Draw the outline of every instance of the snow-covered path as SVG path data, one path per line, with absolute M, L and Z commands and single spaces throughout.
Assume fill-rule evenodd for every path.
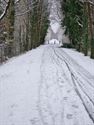
M 67 53 L 65 49 L 54 47 L 56 46 L 48 45 L 43 45 L 45 46 L 41 46 L 35 50 L 29 52 L 24 55 L 15 58 L 11 60 L 7 63 L 0 67 L 0 125 L 94 125 L 94 75 L 92 75 L 81 66 L 68 54 Z

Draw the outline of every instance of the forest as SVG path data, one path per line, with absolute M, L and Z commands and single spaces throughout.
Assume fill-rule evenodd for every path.
M 47 34 L 47 30 L 50 24 L 49 18 L 50 8 L 51 4 L 50 6 L 49 0 L 0 0 L 0 62 L 2 62 L 7 59 L 14 56 L 18 55 L 32 49 L 33 48 L 35 48 L 44 43 L 46 34 Z M 67 46 L 74 48 L 75 48 L 80 52 L 84 53 L 86 57 L 88 55 L 92 58 L 94 58 L 94 5 L 93 0 L 60 0 L 61 6 L 62 15 L 64 15 L 64 17 L 62 20 L 62 29 L 65 25 L 66 29 L 65 32 L 65 36 L 67 34 L 70 40 L 70 45 Z
M 44 40 L 43 42 L 48 26 L 49 23 L 48 18 L 48 13 L 47 5 L 48 3 L 43 0 L 18 0 L 20 1 L 9 0 L 7 3 L 7 0 L 5 1 L 0 1 L 1 11 L 0 28 L 0 43 L 1 47 L 0 48 L 1 52 L 0 53 L 1 55 L 5 53 L 8 57 L 11 57 L 22 53 L 38 46 L 44 42 Z M 5 4 L 5 11 L 2 8 L 3 4 Z M 4 15 L 3 12 L 3 10 L 4 11 Z

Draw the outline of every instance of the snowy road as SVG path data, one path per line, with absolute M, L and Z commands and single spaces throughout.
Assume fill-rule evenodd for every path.
M 46 46 L 42 46 L 35 50 L 26 54 L 16 58 L 7 63 L 0 67 L 0 121 L 0 125 L 94 125 L 94 76 L 92 75 L 81 66 L 68 54 L 62 49 L 51 45 L 44 45 Z

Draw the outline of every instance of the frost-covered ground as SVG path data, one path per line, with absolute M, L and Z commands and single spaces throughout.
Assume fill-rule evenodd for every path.
M 45 45 L 37 48 L 37 49 L 30 51 L 25 54 L 15 58 L 11 59 L 7 63 L 0 66 L 0 125 L 94 125 L 94 70 L 93 72 L 94 64 L 94 60 L 89 59 L 89 57 L 85 57 L 80 53 L 73 50 L 58 48 L 52 45 Z

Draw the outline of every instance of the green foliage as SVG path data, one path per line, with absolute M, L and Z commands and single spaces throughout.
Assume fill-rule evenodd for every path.
M 86 11 L 87 11 L 83 3 L 79 2 L 79 0 L 65 0 L 62 7 L 63 11 L 65 15 L 65 16 L 64 20 L 63 25 L 66 25 L 66 32 L 64 33 L 68 34 L 70 39 L 72 43 L 72 46 L 76 47 L 78 51 L 81 51 L 81 49 L 85 49 L 84 50 L 85 55 L 87 55 L 88 43 L 88 16 Z
M 67 26 L 66 33 L 70 35 L 69 36 L 71 40 L 73 45 L 75 46 L 81 42 L 82 35 L 83 29 L 83 6 L 81 2 L 78 1 L 80 0 L 66 0 L 64 6 L 65 17 L 64 21 L 64 25 L 66 25 Z

